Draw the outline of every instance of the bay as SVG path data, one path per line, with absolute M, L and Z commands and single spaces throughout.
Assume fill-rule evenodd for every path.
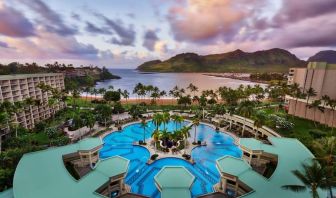
M 245 86 L 249 85 L 253 86 L 258 83 L 227 78 L 210 76 L 204 75 L 201 73 L 148 73 L 140 72 L 136 70 L 128 69 L 110 69 L 111 73 L 112 73 L 121 77 L 121 79 L 114 79 L 96 83 L 96 88 L 103 88 L 107 89 L 111 85 L 116 89 L 128 90 L 130 93 L 130 98 L 136 98 L 136 95 L 132 94 L 134 86 L 139 82 L 145 85 L 150 85 L 157 86 L 160 90 L 164 90 L 168 93 L 173 87 L 177 85 L 181 88 L 185 88 L 191 83 L 199 88 L 199 92 L 203 90 L 210 89 L 216 89 L 221 86 L 236 88 L 240 86 L 241 84 Z

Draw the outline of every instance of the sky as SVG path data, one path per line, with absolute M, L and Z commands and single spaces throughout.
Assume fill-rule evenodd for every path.
M 304 60 L 322 50 L 336 50 L 336 0 L 93 0 L 0 0 L 0 63 L 9 63 L 14 61 L 23 62 L 52 63 L 56 61 L 68 64 L 106 66 L 110 68 L 134 68 L 146 61 L 157 59 L 164 60 L 179 53 L 194 52 L 202 55 L 232 51 L 238 49 L 249 52 L 274 48 L 284 48 Z

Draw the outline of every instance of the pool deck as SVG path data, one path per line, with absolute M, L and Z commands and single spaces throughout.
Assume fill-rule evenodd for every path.
M 105 183 L 112 175 L 119 174 L 118 161 L 115 157 L 109 158 L 97 164 L 97 167 L 87 175 L 77 181 L 69 174 L 64 165 L 62 158 L 63 155 L 94 147 L 102 144 L 101 139 L 107 135 L 119 131 L 115 128 L 111 131 L 107 132 L 98 138 L 90 138 L 83 140 L 78 143 L 26 154 L 22 157 L 16 169 L 14 177 L 12 192 L 15 198 L 38 198 L 42 197 L 57 198 L 62 197 L 66 198 L 79 197 L 87 198 L 96 197 L 102 197 L 94 191 Z M 228 132 L 221 132 L 231 136 L 236 142 L 252 149 L 260 149 L 266 152 L 278 155 L 279 162 L 276 169 L 272 176 L 268 179 L 249 169 L 248 171 L 240 170 L 238 166 L 233 165 L 229 171 L 234 168 L 233 172 L 246 184 L 252 188 L 252 192 L 243 196 L 245 198 L 276 197 L 296 197 L 301 198 L 309 196 L 309 192 L 303 193 L 294 193 L 290 191 L 281 189 L 281 186 L 291 184 L 300 184 L 299 180 L 292 174 L 292 170 L 300 170 L 302 163 L 306 162 L 314 157 L 308 149 L 298 140 L 289 138 L 273 137 L 269 138 L 271 145 L 265 144 L 253 139 L 241 139 Z M 160 151 L 155 151 L 152 145 L 147 143 L 147 148 L 151 155 L 156 153 L 160 154 L 157 160 L 168 157 L 172 157 L 184 159 L 182 156 L 183 150 L 178 154 L 168 153 L 164 153 Z M 191 154 L 192 150 L 199 145 L 189 144 L 188 148 L 185 150 L 186 154 Z M 241 160 L 233 163 L 247 163 L 242 159 L 238 159 Z M 172 195 L 175 192 L 167 190 L 168 194 Z M 123 126 L 124 127 L 139 122 L 133 122 Z M 213 125 L 206 123 L 201 123 L 213 127 Z M 227 171 L 224 166 L 222 171 Z M 323 191 L 320 195 L 324 195 Z M 193 141 L 189 139 L 189 142 Z

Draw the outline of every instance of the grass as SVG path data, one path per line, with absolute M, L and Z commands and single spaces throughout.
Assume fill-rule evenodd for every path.
M 296 138 L 298 139 L 309 148 L 311 147 L 311 142 L 315 139 L 332 135 L 335 135 L 335 131 L 333 134 L 331 128 L 324 125 L 320 124 L 315 125 L 313 121 L 293 116 L 292 116 L 288 114 L 283 110 L 278 110 L 278 111 L 274 108 L 264 108 L 263 111 L 269 115 L 274 114 L 285 116 L 288 120 L 294 124 L 292 131 L 275 129 L 278 133 L 285 137 Z

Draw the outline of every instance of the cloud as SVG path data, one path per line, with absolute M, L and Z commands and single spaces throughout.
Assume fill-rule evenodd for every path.
M 86 24 L 85 30 L 90 33 L 97 34 L 113 34 L 108 28 L 104 27 L 100 28 L 102 27 L 99 27 L 92 23 L 87 21 Z
M 165 56 L 168 51 L 167 42 L 160 40 L 161 41 L 157 41 L 154 46 L 154 51 L 160 54 L 161 55 Z
M 33 24 L 22 14 L 18 11 L 10 7 L 8 7 L 3 4 L 0 7 L 0 34 L 7 36 L 14 37 L 25 37 L 34 36 L 35 34 L 35 30 Z
M 258 1 L 250 0 L 251 1 L 243 0 L 237 0 L 233 1 L 229 0 L 188 0 L 186 7 L 174 6 L 169 10 L 168 19 L 174 36 L 176 40 L 181 41 L 197 42 L 202 43 L 202 42 L 207 43 L 213 41 L 217 38 L 220 38 L 226 41 L 232 41 L 241 26 L 247 23 L 246 18 L 253 14 L 253 10 L 249 9 L 248 5 L 251 5 L 247 2 L 258 4 Z
M 110 43 L 119 45 L 128 46 L 133 46 L 135 41 L 136 33 L 134 29 L 133 25 L 125 25 L 122 20 L 118 19 L 117 20 L 111 19 L 99 13 L 95 13 L 95 15 L 104 21 L 106 25 L 107 26 L 118 36 L 116 37 L 111 37 L 113 38 L 109 40 Z
M 283 0 L 282 2 L 282 6 L 278 13 L 277 13 L 273 19 L 273 22 L 275 26 L 282 26 L 286 24 L 291 23 L 289 24 L 310 18 L 316 17 L 327 14 L 336 12 L 336 1 L 334 0 L 305 0 L 304 2 L 300 1 L 287 0 Z
M 296 23 L 290 24 L 285 27 L 278 29 L 269 35 L 269 39 L 274 38 L 277 39 L 273 40 L 275 44 L 285 48 L 310 47 L 324 47 L 328 46 L 331 47 L 335 47 L 336 45 L 335 33 L 336 33 L 336 20 L 330 20 L 331 18 L 335 18 L 336 14 L 330 14 L 328 15 L 324 15 L 317 17 L 313 18 L 309 18 Z
M 72 27 L 71 27 L 64 22 L 62 16 L 53 10 L 46 4 L 43 1 L 39 0 L 17 0 L 24 4 L 38 15 L 40 16 L 40 18 L 36 20 L 39 24 L 44 26 L 47 30 L 58 34 L 63 36 L 72 35 L 76 34 L 78 32 L 76 28 Z
M 0 41 L 0 48 L 10 48 L 8 44 L 5 42 Z
M 154 48 L 156 43 L 159 39 L 158 36 L 157 36 L 155 31 L 151 30 L 147 30 L 144 35 L 143 42 L 143 46 L 150 51 L 154 51 Z
M 43 59 L 61 58 L 66 59 L 78 59 L 95 60 L 99 59 L 100 50 L 95 47 L 91 44 L 85 44 L 77 41 L 74 37 L 70 36 L 64 37 L 60 35 L 42 30 L 39 30 L 39 34 L 37 38 L 25 39 L 7 38 L 6 43 L 11 46 L 15 46 L 15 49 L 10 56 L 11 57 Z M 1 50 L 0 53 L 1 56 Z
M 72 18 L 78 21 L 82 21 L 81 16 L 80 15 L 76 13 L 72 13 L 71 16 Z
M 336 45 L 335 35 L 336 31 L 336 13 L 336 1 L 332 0 L 306 0 L 305 2 L 288 0 L 280 0 L 281 4 L 277 5 L 274 1 L 264 0 L 254 1 L 256 0 L 210 0 L 206 1 L 198 0 L 185 0 L 184 3 L 177 3 L 170 7 L 167 18 L 169 23 L 171 32 L 177 42 L 186 43 L 179 49 L 175 49 L 175 52 L 194 51 L 202 54 L 219 53 L 234 50 L 238 48 L 248 51 L 262 50 L 277 47 L 283 48 L 297 52 L 299 56 L 306 57 L 308 52 L 316 53 L 319 49 L 334 48 Z

